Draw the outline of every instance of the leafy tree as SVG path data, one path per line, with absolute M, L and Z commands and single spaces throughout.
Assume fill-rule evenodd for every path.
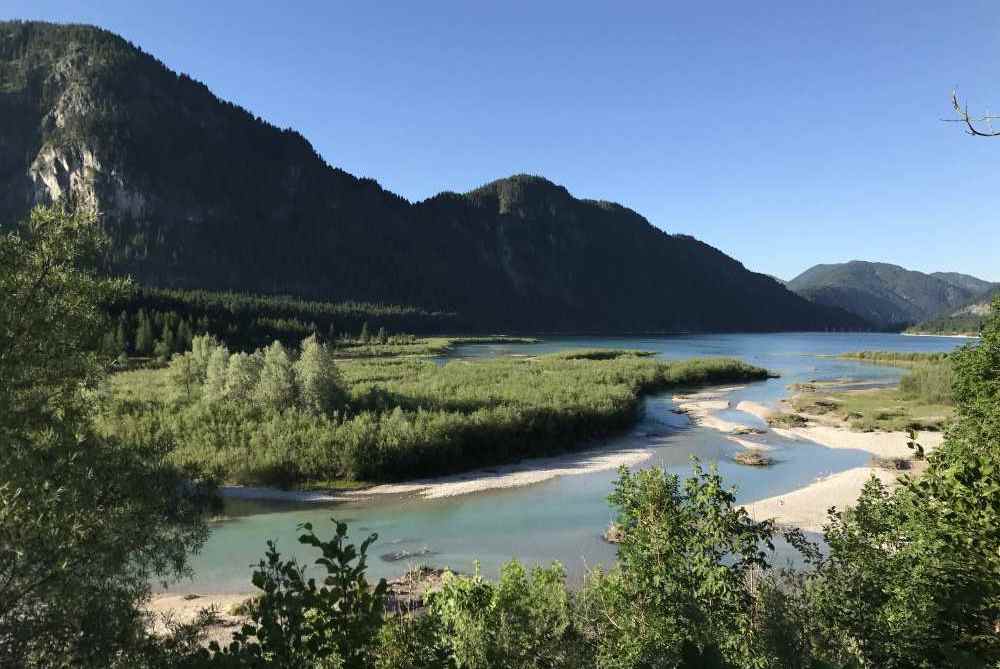
M 149 641 L 140 603 L 149 595 L 150 579 L 168 579 L 186 573 L 187 554 L 205 538 L 204 510 L 211 500 L 210 489 L 165 462 L 169 443 L 125 444 L 97 437 L 91 428 L 88 393 L 102 379 L 105 362 L 95 345 L 108 328 L 101 305 L 123 289 L 123 282 L 98 279 L 92 268 L 104 244 L 92 215 L 55 206 L 35 209 L 17 230 L 0 236 L 0 666 L 24 667 L 137 665 L 156 646 Z
M 294 366 L 297 379 L 297 385 L 301 392 L 301 400 L 306 409 L 318 413 L 328 413 L 334 411 L 346 398 L 332 352 L 327 345 L 320 343 L 313 334 L 302 342 L 300 355 Z
M 192 340 L 191 351 L 197 377 L 200 383 L 204 383 L 206 378 L 209 361 L 212 355 L 221 345 L 218 340 L 214 336 L 205 334 L 196 336 Z
M 298 396 L 294 366 L 283 345 L 276 341 L 264 351 L 259 379 L 255 391 L 255 397 L 262 405 L 275 409 L 282 410 L 293 406 L 296 402 Z
M 224 393 L 226 397 L 238 402 L 249 401 L 252 397 L 259 381 L 262 365 L 262 357 L 258 354 L 249 354 L 241 352 L 233 355 L 229 358 L 226 374 Z
M 194 357 L 189 351 L 175 356 L 171 359 L 168 370 L 171 383 L 185 401 L 190 402 L 199 385 Z
M 262 591 L 251 608 L 250 622 L 233 635 L 233 641 L 223 649 L 215 641 L 202 657 L 211 659 L 218 666 L 261 666 L 285 668 L 312 667 L 343 667 L 347 669 L 368 669 L 372 664 L 377 637 L 383 621 L 387 583 L 381 579 L 373 588 L 366 579 L 367 549 L 378 537 L 373 533 L 358 548 L 347 542 L 347 525 L 335 522 L 336 531 L 332 539 L 325 541 L 316 535 L 311 524 L 301 525 L 305 531 L 299 538 L 300 543 L 319 549 L 322 555 L 314 563 L 325 572 L 320 585 L 294 560 L 283 561 L 273 542 L 269 542 L 265 559 L 260 561 L 253 575 L 253 585 Z
M 561 565 L 555 564 L 548 568 L 535 567 L 529 574 L 516 560 L 503 566 L 498 583 L 491 583 L 478 576 L 468 577 L 446 574 L 441 592 L 432 593 L 430 601 L 431 612 L 439 621 L 445 647 L 457 666 L 472 669 L 489 669 L 493 667 L 509 667 L 514 669 L 569 668 L 592 666 L 592 657 L 588 657 L 580 634 L 573 621 L 570 596 L 565 585 L 565 575 Z
M 230 355 L 228 349 L 223 346 L 218 346 L 212 350 L 208 360 L 202 398 L 210 402 L 217 402 L 226 398 L 226 385 Z
M 375 669 L 445 669 L 453 666 L 438 617 L 432 614 L 422 615 L 414 615 L 404 612 L 387 618 L 380 630 L 375 652 Z
M 599 667 L 772 667 L 794 666 L 788 649 L 769 647 L 774 638 L 763 633 L 754 585 L 771 567 L 769 558 L 774 531 L 771 521 L 755 522 L 723 485 L 717 471 L 706 472 L 696 465 L 696 475 L 682 485 L 678 477 L 655 467 L 632 474 L 622 467 L 610 500 L 618 510 L 617 523 L 621 531 L 617 566 L 607 573 L 594 572 L 585 590 L 583 614 L 596 644 Z M 794 546 L 808 548 L 797 533 L 788 535 Z
M 1000 486 L 998 434 L 1000 423 L 1000 315 L 995 306 L 984 328 L 982 341 L 952 353 L 957 420 L 947 433 L 943 445 L 928 456 L 928 470 L 891 493 L 874 480 L 867 484 L 855 508 L 834 513 L 824 535 L 831 550 L 807 589 L 819 654 L 837 663 L 855 663 L 865 667 L 993 666 L 1000 661 L 1000 640 L 996 633 L 996 621 L 1000 619 Z

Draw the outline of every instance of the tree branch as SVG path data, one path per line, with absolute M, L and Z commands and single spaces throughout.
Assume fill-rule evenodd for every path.
M 956 90 L 953 90 L 951 98 L 954 110 L 959 114 L 959 118 L 951 119 L 942 119 L 942 121 L 964 123 L 966 126 L 966 133 L 971 135 L 985 137 L 995 137 L 1000 136 L 1000 131 L 995 131 L 992 126 L 992 121 L 1000 117 L 988 114 L 977 118 L 970 115 L 968 111 L 968 107 L 961 105 L 958 99 Z M 987 130 L 982 130 L 977 125 L 985 124 Z

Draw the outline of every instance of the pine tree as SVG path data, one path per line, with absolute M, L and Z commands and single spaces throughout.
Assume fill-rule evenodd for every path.
M 370 339 L 368 324 L 366 320 L 362 326 L 359 337 L 360 343 L 367 343 Z
M 129 323 L 127 315 L 123 312 L 119 317 L 116 332 L 116 346 L 122 354 L 127 353 L 130 345 Z
M 160 338 L 156 343 L 154 350 L 156 356 L 162 360 L 168 360 L 175 350 L 175 336 L 168 319 L 164 323 L 162 333 Z
M 186 319 L 182 319 L 179 324 L 177 330 L 175 345 L 177 351 L 185 351 L 190 350 L 193 338 L 192 331 Z
M 155 342 L 152 326 L 144 310 L 140 310 L 138 317 L 138 322 L 135 340 L 135 351 L 137 355 L 149 355 L 153 350 Z

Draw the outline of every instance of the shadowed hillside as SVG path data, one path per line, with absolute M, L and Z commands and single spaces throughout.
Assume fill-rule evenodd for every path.
M 689 236 L 666 234 L 635 212 L 615 204 L 574 198 L 567 190 L 540 177 L 514 176 L 464 194 L 445 193 L 414 205 L 378 185 L 328 165 L 302 136 L 270 125 L 241 108 L 216 98 L 206 87 L 186 75 L 174 73 L 150 55 L 109 32 L 90 27 L 0 22 L 0 220 L 8 222 L 22 216 L 33 204 L 61 197 L 97 206 L 113 241 L 110 266 L 148 286 L 282 293 L 311 299 L 399 304 L 458 313 L 470 329 L 610 331 L 746 331 L 856 329 L 867 327 L 860 318 L 801 299 L 767 276 L 749 272 L 736 261 Z
M 846 310 L 870 322 L 881 329 L 896 330 L 939 315 L 983 294 L 992 284 L 970 276 L 956 273 L 942 273 L 927 274 L 884 263 L 853 261 L 847 263 L 816 265 L 786 284 L 790 289 L 815 303 Z

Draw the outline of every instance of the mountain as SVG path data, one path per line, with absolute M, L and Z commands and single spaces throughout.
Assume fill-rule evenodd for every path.
M 843 309 L 863 318 L 881 329 L 898 329 L 931 318 L 955 308 L 983 294 L 992 284 L 967 275 L 952 273 L 927 274 L 884 263 L 853 261 L 847 263 L 815 265 L 787 283 L 789 289 L 816 303 Z
M 962 288 L 970 292 L 975 295 L 983 295 L 995 288 L 996 284 L 965 274 L 953 272 L 935 272 L 929 275 L 938 278 L 954 286 Z
M 945 314 L 917 324 L 907 329 L 907 332 L 918 334 L 959 335 L 971 335 L 979 333 L 986 318 L 991 313 L 993 300 L 1000 297 L 1000 287 L 996 284 L 991 284 L 992 289 L 958 308 Z
M 113 33 L 87 26 L 0 22 L 0 221 L 16 221 L 34 204 L 61 197 L 96 206 L 112 241 L 110 268 L 149 286 L 281 293 L 319 300 L 351 300 L 412 305 L 458 313 L 470 329 L 561 331 L 745 331 L 859 329 L 867 325 L 854 315 L 803 300 L 769 277 L 746 270 L 740 263 L 690 236 L 664 233 L 632 210 L 613 203 L 580 199 L 545 178 L 522 175 L 501 179 L 464 194 L 444 193 L 418 203 L 410 203 L 374 182 L 328 165 L 299 133 L 272 126 L 243 109 L 215 97 L 203 84 L 170 69 Z

